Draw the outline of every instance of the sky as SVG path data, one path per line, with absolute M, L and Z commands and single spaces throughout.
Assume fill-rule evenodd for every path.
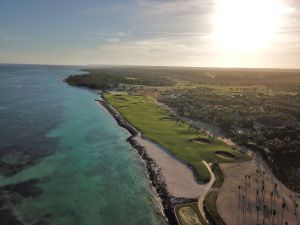
M 64 64 L 75 65 L 99 64 L 110 65 L 147 65 L 170 66 L 225 67 L 296 68 L 300 68 L 300 0 L 112 0 L 108 1 L 94 0 L 0 0 L 0 63 Z

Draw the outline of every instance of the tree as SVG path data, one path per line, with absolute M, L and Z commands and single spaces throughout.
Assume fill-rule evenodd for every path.
M 242 196 L 243 200 L 243 224 L 245 224 L 245 195 Z
M 241 187 L 239 184 L 238 189 L 238 225 L 239 225 L 240 213 L 240 191 Z
M 277 189 L 277 183 L 274 183 L 274 191 L 276 195 Z
M 250 200 L 251 186 L 251 177 L 252 176 L 248 175 L 248 182 L 249 188 L 248 201 L 248 210 L 250 210 L 251 205 L 250 204 Z
M 283 220 L 284 210 L 286 206 L 286 204 L 284 201 L 282 204 L 282 208 L 281 221 L 281 225 L 283 224 Z
M 256 206 L 258 206 L 259 194 L 259 190 L 257 188 L 256 195 Z
M 265 187 L 264 182 L 263 180 L 262 182 L 262 190 L 261 188 L 262 195 L 263 205 L 265 203 L 264 194 Z
M 257 220 L 257 225 L 258 225 L 259 218 L 259 214 L 260 208 L 259 206 L 256 206 Z
M 277 210 L 273 209 L 272 216 L 272 225 L 274 225 L 274 218 L 275 220 L 276 211 Z
M 266 206 L 267 205 L 263 204 L 263 220 L 262 224 L 264 225 L 265 223 L 265 218 Z M 273 225 L 274 225 L 274 224 L 273 223 Z
M 275 192 L 271 191 L 271 207 L 270 212 L 272 215 L 273 203 L 273 199 L 274 193 Z

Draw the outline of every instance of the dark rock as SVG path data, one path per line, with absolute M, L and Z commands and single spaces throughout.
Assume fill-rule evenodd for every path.
M 18 218 L 14 215 L 12 210 L 11 209 L 3 208 L 5 209 L 0 209 L 0 224 L 3 225 L 23 225 L 23 223 L 18 220 Z
M 50 222 L 46 221 L 39 221 L 33 224 L 34 225 L 51 225 Z
M 33 179 L 26 181 L 15 184 L 7 185 L 1 187 L 4 191 L 11 195 L 16 194 L 17 194 L 23 197 L 23 198 L 30 197 L 36 197 L 41 194 L 42 191 L 37 185 L 38 180 L 36 179 Z
M 30 146 L 26 146 L 26 144 L 22 145 L 17 145 L 11 146 L 4 148 L 0 148 L 0 174 L 1 174 L 5 176 L 10 176 L 14 175 L 20 171 L 32 165 L 37 162 L 37 160 L 50 154 L 50 151 L 41 147 L 36 149 L 32 149 Z M 42 143 L 37 143 L 37 145 L 40 144 L 44 144 Z

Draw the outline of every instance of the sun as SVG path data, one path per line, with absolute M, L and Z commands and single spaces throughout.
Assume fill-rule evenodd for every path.
M 281 0 L 216 0 L 216 11 L 213 20 L 215 31 L 214 36 L 219 46 L 227 51 L 239 53 L 255 51 L 268 46 L 276 34 L 281 24 L 282 17 L 286 8 Z

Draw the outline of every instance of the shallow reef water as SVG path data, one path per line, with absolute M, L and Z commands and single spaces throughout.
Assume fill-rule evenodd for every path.
M 80 67 L 21 65 L 0 65 L 0 197 L 0 217 L 1 225 L 20 225 L 24 224 L 41 225 L 105 225 L 110 224 L 151 225 L 166 224 L 160 212 L 157 201 L 157 195 L 153 192 L 144 163 L 132 147 L 126 140 L 129 135 L 126 131 L 118 126 L 116 122 L 94 99 L 100 97 L 94 92 L 80 88 L 70 87 L 61 80 L 68 75 L 79 73 Z

